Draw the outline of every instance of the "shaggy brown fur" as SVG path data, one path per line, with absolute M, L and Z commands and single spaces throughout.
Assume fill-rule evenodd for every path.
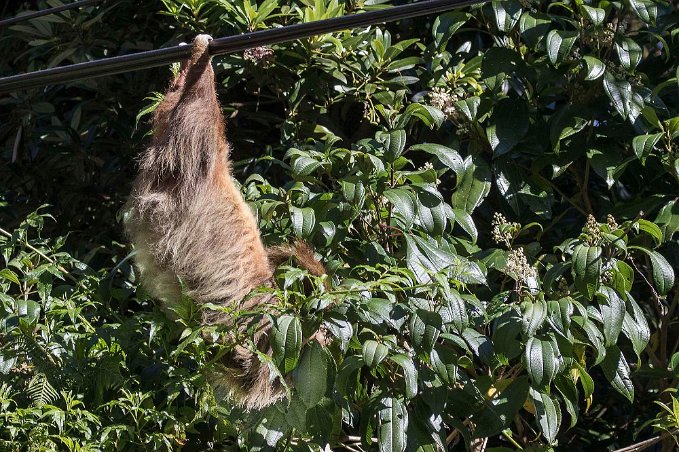
M 321 275 L 326 271 L 306 244 L 272 248 L 269 254 L 263 245 L 255 219 L 232 179 L 224 121 L 214 87 L 214 74 L 207 49 L 210 39 L 208 35 L 199 35 L 193 42 L 192 54 L 171 85 L 153 117 L 154 136 L 151 145 L 142 156 L 138 175 L 129 201 L 125 223 L 127 232 L 137 249 L 136 262 L 142 274 L 142 283 L 167 309 L 181 298 L 180 279 L 184 284 L 187 294 L 199 303 L 227 304 L 249 309 L 258 304 L 274 301 L 270 295 L 255 296 L 242 301 L 254 288 L 273 285 L 273 266 L 294 255 L 312 274 Z M 247 348 L 237 345 L 227 364 L 229 369 L 221 377 L 236 400 L 247 409 L 260 408 L 269 405 L 285 395 L 281 384 L 273 379 L 268 368 Z M 270 353 L 267 335 L 270 326 L 263 322 L 254 339 L 260 351 Z M 221 317 L 205 315 L 205 324 L 230 321 Z

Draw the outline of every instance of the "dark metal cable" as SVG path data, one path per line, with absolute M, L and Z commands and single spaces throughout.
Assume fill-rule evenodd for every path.
M 211 55 L 218 55 L 256 47 L 289 41 L 327 33 L 436 13 L 482 2 L 486 0 L 427 0 L 405 5 L 318 21 L 297 24 L 216 39 L 210 43 L 209 50 Z M 184 45 L 120 56 L 0 78 L 0 93 L 109 75 L 161 66 L 188 58 L 192 47 Z
M 63 5 L 26 14 L 22 14 L 8 19 L 0 20 L 0 28 L 9 25 L 19 22 L 32 19 L 39 17 L 64 11 L 69 9 L 88 6 L 94 4 L 107 0 L 81 0 Z

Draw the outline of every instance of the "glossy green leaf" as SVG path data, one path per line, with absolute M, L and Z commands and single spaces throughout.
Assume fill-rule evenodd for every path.
M 602 370 L 605 376 L 615 390 L 624 396 L 631 402 L 634 398 L 634 387 L 630 377 L 630 368 L 623 354 L 617 346 L 612 346 L 607 348 L 606 357 L 600 364 Z
M 632 70 L 636 68 L 642 59 L 642 49 L 635 41 L 629 38 L 619 38 L 616 42 L 615 48 L 622 66 L 628 70 Z
M 528 374 L 534 387 L 547 387 L 551 382 L 558 370 L 558 365 L 556 357 L 556 352 L 551 342 L 539 339 L 534 337 L 530 337 L 527 342 L 524 358 Z
M 527 397 L 530 386 L 527 377 L 523 376 L 514 379 L 510 384 L 491 399 L 485 402 L 483 408 L 479 413 L 475 414 L 472 418 L 476 425 L 476 429 L 474 433 L 474 437 L 484 437 L 496 435 L 509 425 L 514 420 L 517 413 L 524 403 Z
M 283 374 L 290 372 L 296 367 L 301 350 L 303 337 L 302 336 L 302 328 L 300 320 L 296 317 L 288 315 L 284 315 L 276 319 L 272 327 L 271 342 L 273 353 L 273 359 Z
M 662 137 L 661 132 L 656 134 L 647 134 L 634 137 L 632 141 L 632 147 L 636 156 L 643 163 L 653 150 L 655 146 Z
M 455 216 L 455 222 L 472 238 L 472 243 L 476 243 L 478 236 L 478 232 L 475 224 L 470 214 L 464 210 L 458 209 L 453 209 Z
M 328 387 L 328 375 L 331 358 L 319 343 L 313 340 L 308 347 L 303 352 L 298 365 L 292 373 L 295 388 L 298 390 L 301 399 L 307 407 L 312 407 L 319 403 L 322 397 L 326 394 Z
M 315 218 L 315 211 L 309 207 L 301 208 L 293 206 L 290 206 L 290 215 L 293 231 L 297 237 L 304 238 L 308 238 L 311 234 L 315 226 L 316 219 Z
M 427 352 L 431 351 L 442 329 L 442 321 L 441 317 L 438 313 L 419 309 L 411 316 L 410 325 L 410 332 L 412 337 L 412 341 L 415 347 Z
M 390 357 L 389 359 L 400 366 L 403 372 L 405 385 L 405 395 L 407 399 L 411 399 L 417 395 L 418 389 L 417 381 L 418 379 L 418 373 L 412 359 L 406 355 L 402 354 L 398 354 Z
M 622 329 L 623 322 L 625 315 L 625 303 L 612 288 L 603 286 L 597 294 L 600 296 L 601 303 L 599 307 L 601 311 L 603 332 L 605 341 L 605 346 L 609 347 L 617 343 L 618 337 Z
M 581 10 L 586 17 L 595 25 L 602 25 L 605 19 L 606 13 L 605 9 L 593 7 L 586 5 L 580 5 Z
M 475 208 L 479 206 L 488 194 L 491 186 L 491 173 L 487 164 L 481 158 L 474 158 L 470 157 L 465 158 L 462 173 L 458 177 L 457 190 L 453 193 L 451 201 L 453 208 L 458 208 L 464 210 L 469 213 L 473 212 Z
M 606 69 L 606 65 L 599 59 L 593 56 L 588 55 L 583 57 L 583 62 L 585 66 L 586 70 L 585 80 L 589 81 L 598 79 L 603 76 Z
M 530 47 L 536 47 L 545 37 L 549 31 L 552 21 L 549 15 L 533 12 L 526 11 L 522 15 L 519 22 L 519 27 L 522 35 Z
M 359 371 L 365 364 L 363 361 L 361 356 L 353 355 L 345 358 L 339 367 L 335 381 L 335 386 L 337 390 L 343 397 L 348 398 L 352 396 L 357 386 Z
M 456 353 L 450 349 L 442 346 L 437 345 L 432 351 L 430 356 L 432 365 L 436 373 L 445 383 L 454 384 L 457 380 L 458 361 Z
M 472 121 L 476 119 L 481 99 L 477 96 L 473 96 L 455 102 L 454 104 L 458 110 L 462 112 L 469 121 Z
M 389 351 L 388 347 L 373 340 L 369 340 L 364 342 L 362 352 L 363 360 L 368 367 L 373 368 L 377 367 L 386 357 Z
M 648 344 L 651 336 L 651 331 L 643 311 L 634 299 L 630 295 L 625 302 L 626 310 L 622 329 L 624 333 L 630 340 L 638 359 L 641 359 L 641 354 Z
M 394 212 L 398 215 L 400 220 L 404 223 L 405 227 L 409 229 L 412 226 L 416 211 L 415 198 L 414 194 L 410 191 L 404 188 L 397 188 L 393 189 L 384 190 L 384 196 L 391 202 L 394 207 Z
M 647 255 L 651 265 L 651 275 L 655 288 L 660 295 L 666 295 L 674 285 L 675 281 L 675 271 L 663 255 L 656 251 L 641 247 L 636 246 L 628 248 L 637 250 Z
M 657 12 L 658 6 L 654 1 L 650 0 L 625 0 L 624 3 L 628 5 L 632 11 L 634 11 L 640 19 L 648 24 L 655 24 L 657 16 L 658 10 Z
M 444 324 L 451 323 L 458 333 L 462 331 L 469 325 L 469 319 L 466 305 L 464 301 L 457 291 L 451 291 L 446 297 L 445 301 L 439 310 L 439 314 L 441 317 Z
M 497 28 L 501 31 L 507 33 L 511 31 L 520 18 L 522 10 L 521 5 L 518 1 L 497 0 L 493 0 L 491 4 Z
M 572 264 L 572 272 L 575 279 L 576 286 L 585 294 L 592 295 L 598 282 L 601 273 L 602 261 L 602 248 L 598 246 L 589 246 L 586 244 L 578 244 L 573 251 Z
M 546 303 L 540 299 L 535 301 L 527 301 L 521 304 L 522 318 L 522 326 L 523 334 L 527 337 L 533 337 L 544 322 L 547 316 L 548 311 Z
M 436 156 L 439 161 L 458 174 L 463 170 L 463 160 L 459 153 L 455 150 L 439 144 L 429 143 L 417 144 L 410 147 L 408 151 L 422 151 Z
M 442 14 L 435 19 L 432 29 L 433 37 L 439 48 L 444 48 L 448 41 L 452 36 L 471 16 L 470 14 L 460 11 L 454 11 Z
M 578 36 L 578 32 L 572 31 L 553 30 L 548 33 L 546 41 L 547 49 L 547 53 L 552 64 L 563 63 L 569 54 Z
M 385 452 L 404 452 L 407 440 L 406 435 L 408 424 L 408 413 L 404 404 L 400 399 L 392 397 L 387 397 L 380 400 L 381 408 L 378 414 L 379 423 L 378 434 L 378 440 L 379 450 Z
M 547 442 L 551 444 L 555 442 L 561 423 L 561 410 L 558 401 L 545 392 L 535 390 L 531 388 L 529 393 L 532 401 L 535 407 L 537 421 L 541 431 Z
M 579 397 L 577 388 L 574 381 L 570 376 L 558 375 L 555 379 L 555 385 L 561 395 L 566 409 L 571 419 L 569 427 L 570 428 L 574 427 L 577 423 L 578 417 Z

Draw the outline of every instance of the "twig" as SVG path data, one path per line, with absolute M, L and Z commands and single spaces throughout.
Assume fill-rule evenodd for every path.
M 637 452 L 642 451 L 657 443 L 674 436 L 679 434 L 679 429 L 675 429 L 674 431 L 665 433 L 632 445 L 622 448 L 618 449 L 612 452 Z
M 25 244 L 27 247 L 52 264 L 56 264 L 58 269 L 73 282 L 77 284 L 78 280 L 74 277 L 64 268 L 60 265 L 52 258 L 46 255 L 38 249 L 26 241 Z M 9 238 L 13 238 L 12 234 L 0 227 L 0 233 L 4 235 Z

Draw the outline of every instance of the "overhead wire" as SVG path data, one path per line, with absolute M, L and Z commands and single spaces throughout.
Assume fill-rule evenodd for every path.
M 210 44 L 208 49 L 211 55 L 220 55 L 262 46 L 291 41 L 329 33 L 442 12 L 482 2 L 486 0 L 426 0 L 399 6 L 305 23 L 301 23 L 215 39 Z M 0 78 L 0 94 L 19 90 L 63 83 L 161 66 L 188 58 L 192 49 L 187 44 L 113 57 Z
M 80 0 L 55 7 L 23 14 L 23 12 L 14 17 L 0 20 L 0 28 L 20 22 L 33 19 L 44 16 L 54 14 L 71 9 L 93 5 L 108 0 Z

